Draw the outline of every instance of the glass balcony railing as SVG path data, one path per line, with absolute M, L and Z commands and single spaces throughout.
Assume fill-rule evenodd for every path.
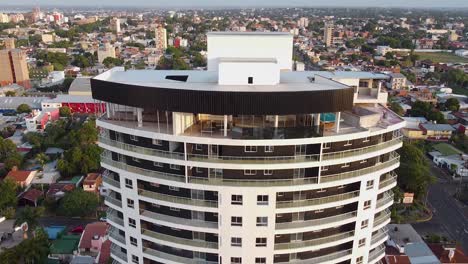
M 304 241 L 297 241 L 285 243 L 277 244 L 275 244 L 274 249 L 276 250 L 280 250 L 295 249 L 308 247 L 315 246 L 323 245 L 328 243 L 340 241 L 354 236 L 354 231 L 349 231 L 349 232 L 337 234 L 326 237 L 320 238 Z
M 112 226 L 109 230 L 109 236 L 115 240 L 116 240 L 122 243 L 123 244 L 125 244 L 125 237 L 120 234 L 119 233 L 118 229 L 113 227 Z
M 142 235 L 144 235 L 160 240 L 168 242 L 196 247 L 205 248 L 218 249 L 218 243 L 216 242 L 210 242 L 206 241 L 189 239 L 181 238 L 164 234 L 159 233 L 142 228 Z
M 359 191 L 355 191 L 351 192 L 328 196 L 320 198 L 309 199 L 301 200 L 281 201 L 277 201 L 276 208 L 284 208 L 303 207 L 331 203 L 355 198 L 359 196 Z
M 110 175 L 103 175 L 103 177 L 102 178 L 104 183 L 111 185 L 117 188 L 120 188 L 120 182 L 115 180 L 110 177 Z
M 316 219 L 290 222 L 280 223 L 276 223 L 275 227 L 280 230 L 283 229 L 291 229 L 298 228 L 311 227 L 323 225 L 327 224 L 331 224 L 342 221 L 355 218 L 357 215 L 357 211 L 347 213 L 318 219 Z
M 218 227 L 218 223 L 216 222 L 204 221 L 202 220 L 188 219 L 165 215 L 152 212 L 148 210 L 141 210 L 140 213 L 143 216 L 157 220 L 165 222 L 170 223 L 181 225 L 184 225 L 192 227 L 206 228 L 217 229 Z
M 387 192 L 385 192 L 383 197 L 381 199 L 377 200 L 376 207 L 377 212 L 381 207 L 389 203 L 394 201 L 394 193 L 391 191 Z
M 118 217 L 117 215 L 117 211 L 111 208 L 109 208 L 106 213 L 106 215 L 107 219 L 114 223 L 115 223 L 123 227 L 124 225 L 124 223 L 123 219 Z
M 385 222 L 389 220 L 391 216 L 391 212 L 387 209 L 384 210 L 386 211 L 383 211 L 381 215 L 380 215 L 374 219 L 374 223 L 373 226 L 374 228 Z
M 384 227 L 385 228 L 380 229 L 377 234 L 373 235 L 371 239 L 371 245 L 373 245 L 379 241 L 387 237 L 388 233 L 388 229 Z
M 308 259 L 301 260 L 295 259 L 291 259 L 290 261 L 284 262 L 279 262 L 274 264 L 321 264 L 323 263 L 335 261 L 334 263 L 340 262 L 337 259 L 341 259 L 345 257 L 351 258 L 352 254 L 352 249 L 347 249 L 349 250 L 345 250 L 326 255 Z
M 139 195 L 143 196 L 157 200 L 173 203 L 189 205 L 193 206 L 210 207 L 216 208 L 218 207 L 218 203 L 217 201 L 205 200 L 194 199 L 190 198 L 175 196 L 168 195 L 154 192 L 142 189 L 138 190 Z
M 149 248 L 146 247 L 142 249 L 145 254 L 148 254 L 158 258 L 167 260 L 173 262 L 179 263 L 194 264 L 216 264 L 219 262 L 206 261 L 206 260 L 190 258 L 187 258 L 166 253 Z
M 388 174 L 387 175 L 384 179 L 382 179 L 379 184 L 379 189 L 382 189 L 388 186 L 396 183 L 397 181 L 397 174 L 394 172 L 392 172 Z
M 377 151 L 393 146 L 400 144 L 402 141 L 402 137 L 400 136 L 396 137 L 391 140 L 382 143 L 357 149 L 353 149 L 349 150 L 330 153 L 324 153 L 322 156 L 322 160 L 326 160 L 339 159 L 353 156 L 357 156 Z
M 384 256 L 385 251 L 385 247 L 386 246 L 382 245 L 378 247 L 371 252 L 369 254 L 368 262 L 370 263 L 374 261 L 379 260 L 379 258 Z
M 133 173 L 142 175 L 158 179 L 168 180 L 180 182 L 185 182 L 185 176 L 183 175 L 173 174 L 149 170 L 133 166 L 125 164 L 124 162 L 116 161 L 113 160 L 108 156 L 104 154 L 102 155 L 101 156 L 101 162 L 110 166 Z
M 122 252 L 120 247 L 114 244 L 112 244 L 111 249 L 111 254 L 118 257 L 120 260 L 124 260 L 126 264 L 127 260 L 127 254 Z
M 105 201 L 110 203 L 116 206 L 121 207 L 122 207 L 122 201 L 119 200 L 115 198 L 110 195 L 109 195 L 105 197 Z

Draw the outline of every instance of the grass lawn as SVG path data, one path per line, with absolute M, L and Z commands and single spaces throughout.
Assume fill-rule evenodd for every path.
M 433 148 L 438 151 L 444 155 L 448 156 L 449 155 L 453 155 L 463 153 L 454 147 L 446 143 L 439 143 L 435 145 L 434 144 Z
M 456 55 L 452 53 L 442 52 L 433 52 L 435 53 L 427 52 L 415 52 L 415 54 L 419 55 L 421 60 L 423 60 L 428 59 L 434 62 L 447 63 L 468 63 L 468 59 L 462 57 L 456 56 Z

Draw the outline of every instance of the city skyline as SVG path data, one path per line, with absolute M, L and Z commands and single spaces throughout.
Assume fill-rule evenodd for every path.
M 425 1 L 419 0 L 409 2 L 401 0 L 396 0 L 391 2 L 380 0 L 375 1 L 361 0 L 354 1 L 344 0 L 327 1 L 325 0 L 307 1 L 303 0 L 281 1 L 278 0 L 274 1 L 259 0 L 254 3 L 246 0 L 239 0 L 226 3 L 220 3 L 214 0 L 200 0 L 195 3 L 185 0 L 171 1 L 170 3 L 160 0 L 149 2 L 142 0 L 129 1 L 119 0 L 115 1 L 107 0 L 100 1 L 97 6 L 95 1 L 87 0 L 78 1 L 76 0 L 67 1 L 55 0 L 26 0 L 19 3 L 0 3 L 0 6 L 25 6 L 34 5 L 57 6 L 91 6 L 138 7 L 176 7 L 180 8 L 207 7 L 295 7 L 383 7 L 426 8 L 434 8 L 438 7 L 455 8 L 468 8 L 468 2 L 463 0 L 458 0 L 446 1 L 442 3 L 440 1 L 432 0 Z

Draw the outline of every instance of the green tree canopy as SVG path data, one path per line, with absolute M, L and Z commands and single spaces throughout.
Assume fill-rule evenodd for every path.
M 17 108 L 17 110 L 15 110 L 19 113 L 30 113 L 32 111 L 31 107 L 27 104 L 20 104 Z
M 410 111 L 411 115 L 417 117 L 425 117 L 428 113 L 432 111 L 432 105 L 429 103 L 420 101 L 416 101 L 415 104 L 414 102 Z
M 455 98 L 450 98 L 446 100 L 445 104 L 444 104 L 447 110 L 452 111 L 458 111 L 460 107 L 460 105 L 459 101 Z
M 59 115 L 62 117 L 70 117 L 71 115 L 71 109 L 67 106 L 63 106 L 59 108 Z
M 59 213 L 63 215 L 74 217 L 82 217 L 90 215 L 95 212 L 99 203 L 98 196 L 94 193 L 86 192 L 81 189 L 77 189 L 73 191 L 66 194 L 61 201 L 59 209 Z
M 117 58 L 108 57 L 103 60 L 103 64 L 108 68 L 115 67 L 115 66 L 119 66 L 123 65 L 123 61 L 121 59 Z
M 5 211 L 10 209 L 8 208 L 15 208 L 17 203 L 17 199 L 16 194 L 17 186 L 16 182 L 13 181 L 9 179 L 6 179 L 1 182 L 0 183 L 0 215 L 5 215 Z
M 38 219 L 42 216 L 44 212 L 44 208 L 42 207 L 34 207 L 26 206 L 26 207 L 19 211 L 17 216 L 15 220 L 15 226 L 19 226 L 23 223 L 26 222 L 28 225 L 29 230 L 35 230 L 38 226 L 39 224 Z

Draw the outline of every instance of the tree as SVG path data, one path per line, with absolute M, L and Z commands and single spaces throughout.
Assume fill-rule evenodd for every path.
M 19 226 L 23 223 L 26 222 L 28 225 L 28 229 L 31 230 L 35 230 L 36 228 L 39 224 L 38 219 L 42 216 L 44 212 L 44 208 L 42 207 L 34 207 L 26 206 L 23 210 L 19 211 L 19 212 L 15 220 L 15 226 Z
M 30 113 L 32 110 L 28 104 L 21 104 L 18 106 L 16 111 L 19 113 Z
M 399 115 L 402 116 L 405 114 L 405 110 L 401 107 L 401 105 L 396 102 L 391 102 L 390 107 L 390 109 Z
M 81 189 L 77 189 L 73 191 L 66 194 L 62 199 L 61 204 L 59 208 L 59 212 L 63 215 L 74 217 L 82 217 L 87 216 L 96 211 L 97 207 L 99 203 L 98 197 L 95 193 L 86 192 Z
M 11 140 L 7 139 L 0 138 L 0 162 L 6 163 L 5 164 L 6 169 L 10 170 L 13 166 L 20 166 L 22 162 L 22 158 L 21 154 L 17 150 L 16 146 Z
M 15 248 L 16 253 L 19 258 L 20 263 L 28 263 L 32 264 L 37 263 L 42 263 L 46 262 L 46 260 L 50 250 L 49 251 L 50 244 L 48 240 L 48 237 L 46 233 L 43 229 L 36 229 L 33 239 L 27 239 L 23 241 L 17 246 Z
M 123 61 L 122 60 L 117 58 L 108 57 L 103 60 L 103 64 L 108 68 L 114 67 L 115 66 L 119 66 L 123 65 Z
M 445 117 L 444 116 L 441 112 L 437 111 L 432 111 L 427 114 L 427 119 L 431 121 L 434 121 L 439 124 L 443 124 L 446 123 Z
M 36 159 L 40 164 L 42 169 L 44 169 L 44 167 L 46 163 L 49 159 L 49 157 L 45 154 L 41 152 L 36 155 Z
M 5 215 L 5 211 L 12 210 L 9 208 L 15 208 L 17 203 L 17 199 L 16 195 L 17 185 L 13 180 L 8 179 L 4 179 L 0 184 L 0 215 Z
M 425 117 L 432 109 L 432 107 L 430 103 L 420 101 L 416 101 L 412 106 L 411 110 L 410 111 L 411 115 L 417 117 Z
M 7 91 L 5 94 L 6 97 L 14 97 L 16 94 L 16 92 L 14 91 Z
M 458 111 L 460 107 L 460 105 L 459 101 L 455 98 L 448 98 L 445 103 L 445 107 L 450 111 Z
M 71 109 L 67 106 L 63 106 L 59 108 L 59 115 L 62 117 L 70 117 L 71 115 Z
M 408 143 L 404 142 L 403 147 L 397 151 L 400 155 L 400 167 L 396 171 L 398 175 L 398 183 L 400 187 L 405 191 L 409 192 L 413 192 L 417 198 L 425 194 L 427 189 L 428 185 L 434 182 L 435 178 L 431 175 L 430 175 L 428 163 L 424 155 L 424 153 L 416 144 L 412 143 Z

